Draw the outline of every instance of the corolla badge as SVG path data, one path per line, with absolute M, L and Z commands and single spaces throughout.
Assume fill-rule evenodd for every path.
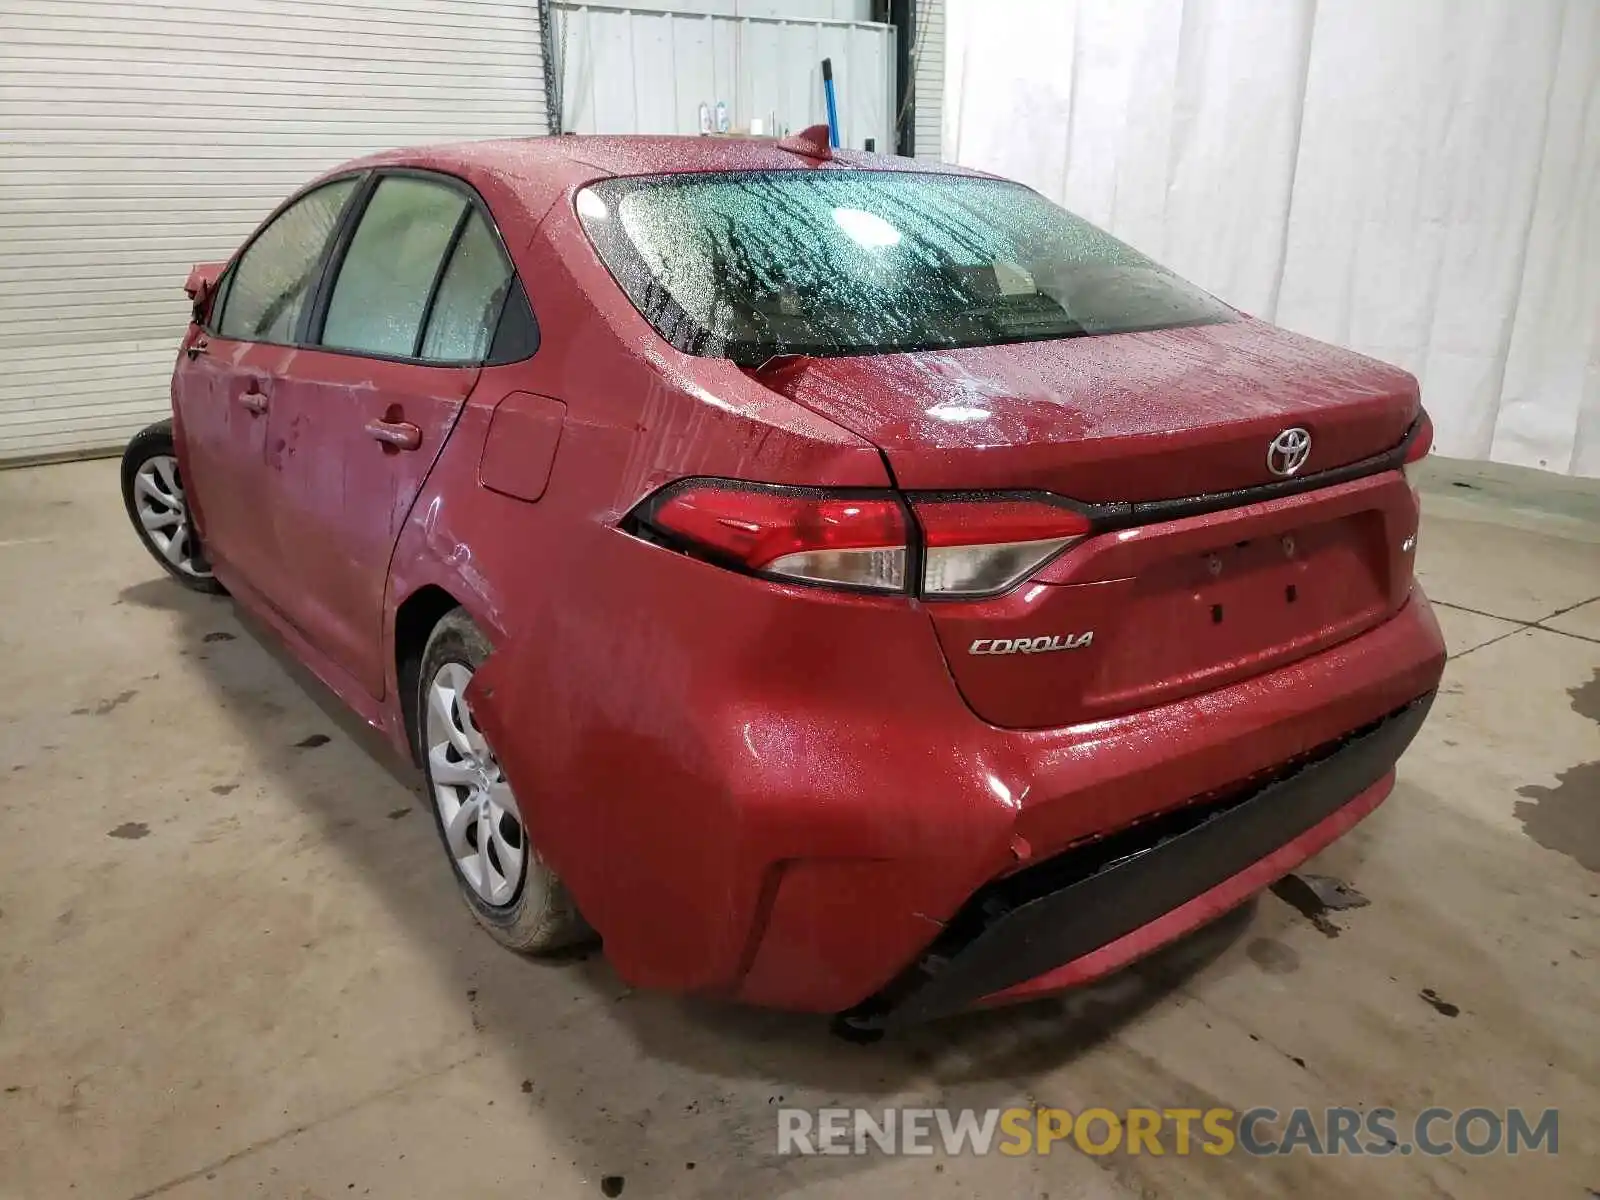
M 1073 649 L 1087 648 L 1092 644 L 1093 630 L 1082 633 L 1009 639 L 977 639 L 970 644 L 969 653 L 975 655 L 995 655 L 1030 654 Z
M 1304 427 L 1292 427 L 1281 432 L 1270 442 L 1267 454 L 1267 466 L 1273 475 L 1285 478 L 1292 476 L 1306 463 L 1311 445 L 1311 436 Z

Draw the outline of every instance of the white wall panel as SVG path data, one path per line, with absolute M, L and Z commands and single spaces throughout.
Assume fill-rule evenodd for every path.
M 678 125 L 676 85 L 674 74 L 673 29 L 671 17 L 664 14 L 638 14 L 630 30 L 630 46 L 634 74 L 632 84 L 636 99 L 635 127 L 639 133 L 672 133 Z M 637 103 L 639 98 L 647 99 L 645 104 Z
M 1419 375 L 1443 452 L 1600 477 L 1600 6 L 1589 0 L 1345 0 L 1337 4 L 1300 0 L 950 0 L 944 146 L 947 158 L 1021 178 L 1247 311 L 1404 366 Z
M 181 288 L 191 263 L 226 257 L 270 209 L 310 177 L 356 154 L 397 145 L 546 132 L 541 39 L 535 0 L 0 0 L 0 459 L 116 446 L 140 426 L 168 412 L 168 380 L 188 307 Z
M 938 161 L 943 157 L 942 134 L 946 66 L 946 0 L 914 0 L 914 34 L 912 50 L 914 154 L 919 159 Z
M 637 11 L 646 10 L 670 10 L 679 14 L 698 14 L 731 17 L 769 17 L 836 20 L 843 21 L 867 21 L 871 19 L 873 0 L 644 0 L 644 4 L 632 0 L 586 0 L 590 6 Z
M 1600 477 L 1600 49 L 1600 4 L 1571 4 L 1563 13 L 1556 70 L 1550 85 L 1544 141 L 1500 398 L 1491 456 L 1497 460 L 1560 469 L 1560 450 L 1571 440 L 1570 473 Z
M 748 130 L 752 118 L 791 131 L 826 121 L 820 62 L 825 56 L 832 59 L 843 144 L 856 148 L 872 137 L 879 152 L 892 152 L 893 27 L 860 20 L 808 15 L 823 8 L 792 2 L 775 6 L 788 15 L 762 16 L 753 4 L 740 3 L 737 17 L 712 0 L 703 0 L 703 12 L 688 4 L 553 3 L 553 43 L 559 57 L 564 130 L 578 133 L 699 132 L 699 106 L 726 102 L 731 130 Z M 837 2 L 827 11 L 857 11 Z

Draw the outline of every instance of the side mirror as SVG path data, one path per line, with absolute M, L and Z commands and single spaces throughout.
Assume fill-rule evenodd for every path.
M 193 302 L 192 307 L 192 320 L 197 324 L 204 324 L 215 285 L 207 281 L 201 281 L 197 288 L 190 294 Z
M 185 291 L 192 301 L 192 318 L 195 323 L 204 323 L 218 278 L 227 265 L 226 263 L 196 263 L 191 269 L 185 284 Z

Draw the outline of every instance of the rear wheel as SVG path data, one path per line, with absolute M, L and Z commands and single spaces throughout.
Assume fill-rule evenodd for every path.
M 443 616 L 430 635 L 423 657 L 416 710 L 420 753 L 437 828 L 463 896 L 478 922 L 503 945 L 520 952 L 537 953 L 558 949 L 587 937 L 590 932 L 564 887 L 529 843 L 517 801 L 493 751 L 474 720 L 465 692 L 491 650 L 487 639 L 461 608 Z
M 133 437 L 125 448 L 121 468 L 121 487 L 126 509 L 143 545 L 172 577 L 193 590 L 218 594 L 224 590 L 214 577 L 193 523 L 178 464 L 170 420 L 151 425 Z

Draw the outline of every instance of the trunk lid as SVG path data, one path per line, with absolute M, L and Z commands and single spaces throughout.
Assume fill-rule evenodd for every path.
M 1398 612 L 1410 594 L 1417 509 L 1414 495 L 1399 471 L 1392 471 L 1274 500 L 1087 537 L 1012 591 L 991 599 L 926 604 L 953 677 L 974 712 L 996 725 L 1027 728 L 1068 725 L 1146 709 L 1276 669 L 1360 634 Z
M 1083 501 L 1112 502 L 1182 498 L 1264 484 L 1277 478 L 1267 469 L 1267 444 L 1287 427 L 1301 426 L 1312 436 L 1302 475 L 1358 461 L 1398 445 L 1420 409 L 1416 380 L 1403 370 L 1243 317 L 1237 321 L 1147 332 L 903 354 L 793 360 L 764 374 L 767 385 L 879 446 L 904 490 L 1040 489 Z
M 1416 381 L 1404 371 L 1244 318 L 1237 322 L 1142 333 L 892 356 L 795 360 L 761 372 L 768 385 L 880 446 L 902 490 L 1041 490 L 1097 504 L 1176 500 L 1277 482 L 1268 465 L 1268 445 L 1287 428 L 1301 427 L 1310 433 L 1310 451 L 1298 476 L 1331 470 L 1382 454 L 1398 446 L 1421 411 Z M 1399 610 L 1409 593 L 1418 506 L 1400 472 L 1389 471 L 1283 497 L 1087 537 L 1005 595 L 987 599 L 926 603 L 957 686 L 979 717 L 1007 727 L 1046 727 L 1100 719 L 1151 707 L 1286 665 L 1370 628 Z

